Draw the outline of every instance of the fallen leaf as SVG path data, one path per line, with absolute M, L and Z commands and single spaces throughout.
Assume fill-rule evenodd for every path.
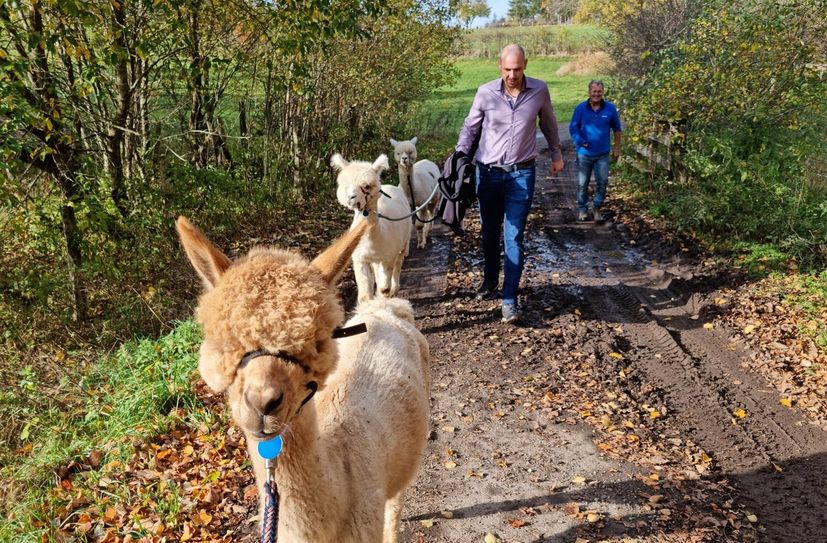
M 581 485 L 586 483 L 587 479 L 585 477 L 581 476 L 574 476 L 576 477 L 572 477 L 571 482 L 575 484 Z
M 598 522 L 601 518 L 602 517 L 598 514 L 593 512 L 587 514 L 587 521 L 590 523 L 594 523 Z
M 623 355 L 619 353 L 615 352 L 608 353 L 611 358 L 618 359 L 622 359 L 623 357 Z
M 457 464 L 453 461 L 449 460 L 444 463 L 444 467 L 449 470 L 452 470 L 456 468 L 457 466 Z
M 741 408 L 737 408 L 733 413 L 734 415 L 740 419 L 742 419 L 746 417 L 747 416 L 747 412 L 743 409 Z
M 489 532 L 487 532 L 484 537 L 484 542 L 487 543 L 501 543 L 500 539 L 493 534 Z
M 714 324 L 710 323 L 704 323 L 703 328 L 710 330 L 714 329 Z
M 426 528 L 431 528 L 434 524 L 434 520 L 432 519 L 427 519 L 423 520 L 420 520 L 420 525 Z
M 441 511 L 440 515 L 444 518 L 447 519 L 451 519 L 455 516 L 454 515 L 452 511 L 446 511 Z
M 755 330 L 755 326 L 753 324 L 749 324 L 743 328 L 743 332 L 746 334 L 750 334 Z
M 780 404 L 790 408 L 792 407 L 792 400 L 789 398 L 783 398 L 781 399 L 780 400 Z
M 753 514 L 750 514 L 746 516 L 747 520 L 751 523 L 757 523 L 758 521 L 758 520 L 757 516 Z

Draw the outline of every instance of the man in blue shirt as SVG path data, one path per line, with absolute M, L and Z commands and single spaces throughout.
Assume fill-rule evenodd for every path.
M 577 152 L 578 185 L 577 192 L 578 220 L 585 221 L 588 217 L 588 186 L 593 171 L 595 180 L 595 190 L 593 200 L 594 222 L 602 222 L 603 218 L 600 209 L 605 200 L 608 181 L 610 154 L 615 162 L 619 159 L 622 132 L 620 119 L 615 105 L 603 99 L 604 89 L 603 81 L 593 79 L 589 84 L 589 99 L 579 104 L 575 109 L 569 127 L 570 133 Z M 610 131 L 614 133 L 614 146 L 611 145 Z

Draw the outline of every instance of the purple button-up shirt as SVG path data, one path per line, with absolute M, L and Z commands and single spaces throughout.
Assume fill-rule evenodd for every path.
M 548 142 L 551 155 L 553 161 L 563 160 L 557 124 L 552 106 L 548 87 L 543 81 L 529 77 L 524 77 L 525 85 L 518 97 L 510 100 L 504 88 L 502 79 L 496 79 L 479 87 L 468 115 L 465 120 L 457 142 L 456 150 L 468 153 L 478 135 L 480 135 L 479 145 L 475 157 L 476 163 L 487 164 L 514 164 L 534 159 L 539 155 L 536 144 L 536 129 L 538 117 L 540 129 Z

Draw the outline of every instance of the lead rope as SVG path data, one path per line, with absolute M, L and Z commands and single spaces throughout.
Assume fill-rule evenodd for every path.
M 377 212 L 376 213 L 378 217 L 389 221 L 399 221 L 408 219 L 413 216 L 426 207 L 431 200 L 439 189 L 439 183 L 437 183 L 432 192 L 422 205 L 415 209 L 409 214 L 402 217 L 396 218 L 388 217 L 384 215 Z M 368 216 L 371 211 L 367 210 L 362 211 L 362 216 Z M 380 193 L 385 196 L 390 198 L 390 196 L 380 190 Z
M 276 484 L 274 480 L 269 480 L 264 483 L 265 499 L 264 514 L 263 519 L 260 543 L 276 543 L 278 538 L 277 531 L 279 508 L 279 496 Z M 268 468 L 268 479 L 270 479 L 270 473 Z M 270 463 L 269 459 L 266 463 Z
M 275 479 L 275 472 L 277 464 L 277 457 L 282 449 L 283 441 L 280 435 L 268 441 L 258 442 L 258 453 L 265 461 L 266 480 L 264 484 L 265 501 L 261 531 L 260 543 L 276 543 L 278 537 L 277 533 L 279 510 L 279 496 Z

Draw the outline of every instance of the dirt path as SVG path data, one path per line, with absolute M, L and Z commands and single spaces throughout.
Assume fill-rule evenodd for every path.
M 410 542 L 722 541 L 827 541 L 827 441 L 824 433 L 794 410 L 781 405 L 776 391 L 742 364 L 752 354 L 708 322 L 717 305 L 715 289 L 728 279 L 656 237 L 633 239 L 623 222 L 610 220 L 620 211 L 611 202 L 606 225 L 574 221 L 574 162 L 569 150 L 566 170 L 555 180 L 546 179 L 547 165 L 538 165 L 537 194 L 527 233 L 529 258 L 523 278 L 522 301 L 525 317 L 520 327 L 499 323 L 499 302 L 477 301 L 472 296 L 479 279 L 478 223 L 473 212 L 465 239 L 451 238 L 447 230 L 437 226 L 429 249 L 411 252 L 403 277 L 403 296 L 413 300 L 432 352 L 432 433 L 423 467 L 406 503 L 403 541 Z

